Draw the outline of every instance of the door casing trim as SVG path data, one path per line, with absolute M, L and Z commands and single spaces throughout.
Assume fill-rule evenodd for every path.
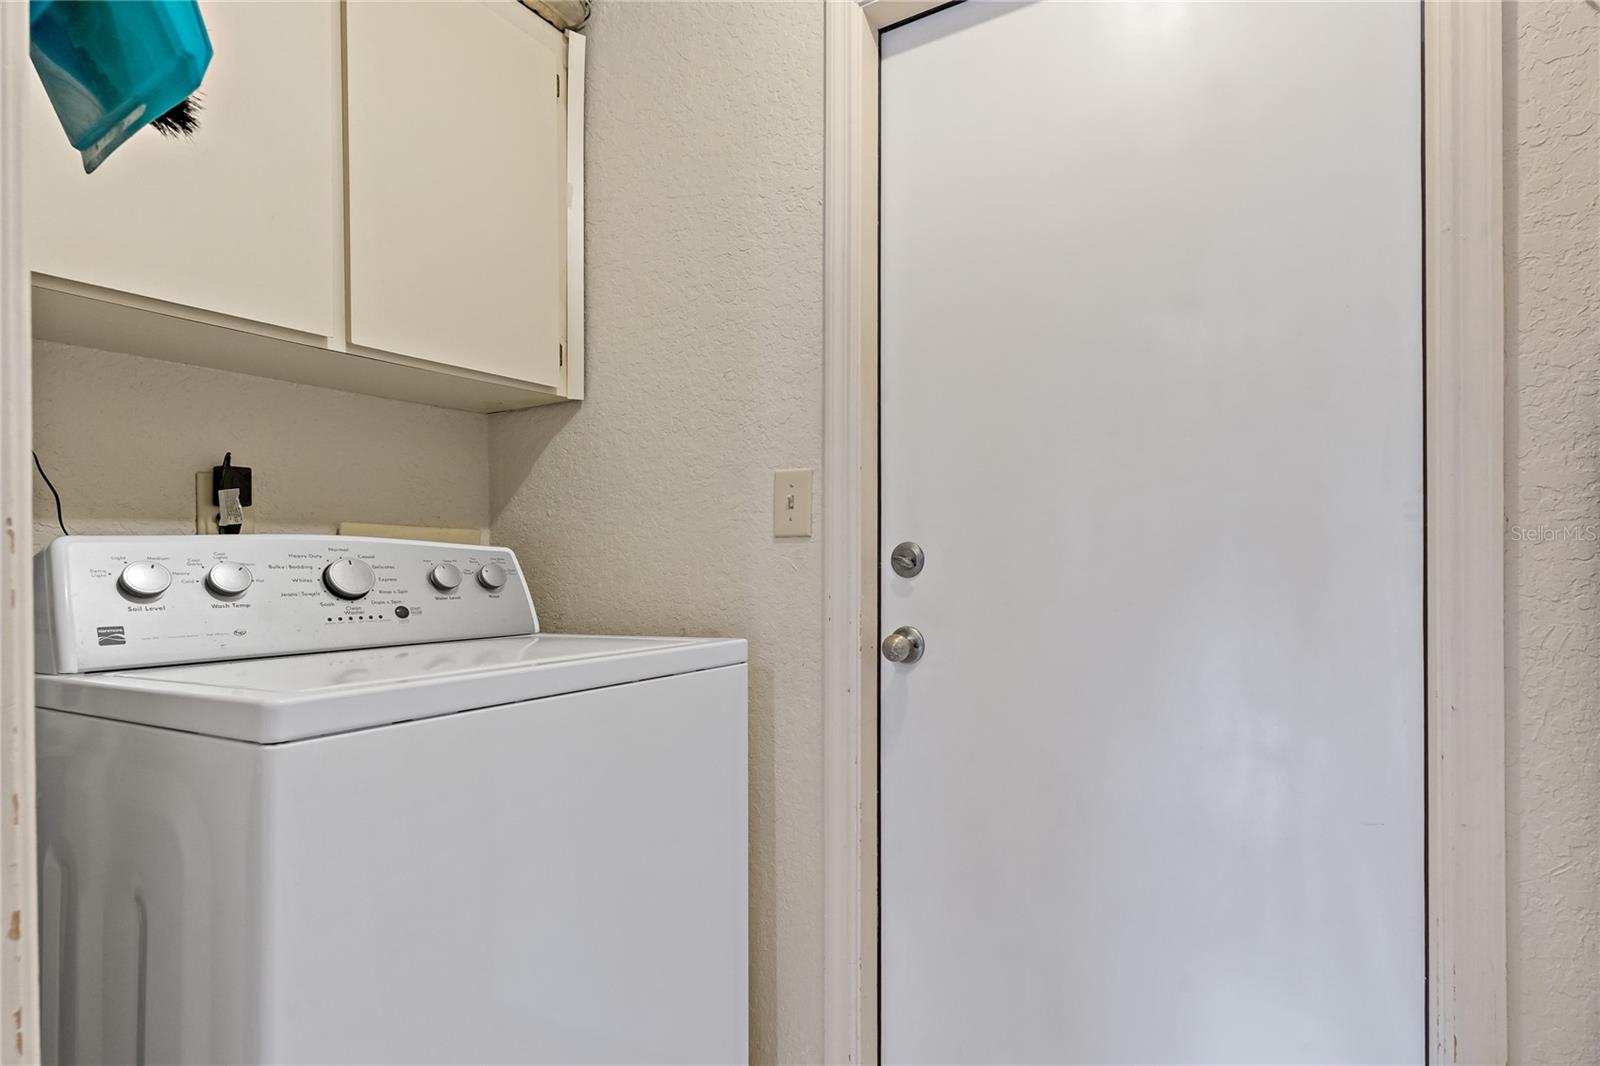
M 824 914 L 823 1054 L 828 1063 L 870 1063 L 878 1059 L 877 664 L 878 431 L 877 170 L 878 36 L 854 0 L 827 0 L 825 7 L 824 289 L 824 376 L 821 523 L 823 583 L 823 852 Z
M 1429 1063 L 1508 1061 L 1505 847 L 1505 408 L 1502 12 L 1500 3 L 1424 2 L 1424 211 L 1427 770 L 1426 768 Z
M 0 1064 L 36 1063 L 41 1060 L 34 734 L 32 579 L 32 499 L 31 278 L 25 263 L 22 229 L 24 221 L 22 152 L 28 99 L 27 80 L 35 76 L 28 58 L 29 9 L 27 4 L 0 3 L 0 528 L 0 739 L 0 781 L 4 784 L 0 818 L 0 923 L 6 931 L 0 947 L 0 1015 L 5 1021 L 0 1040 Z
M 1501 25 L 1500 4 L 1423 0 L 1426 587 L 1427 1031 L 1429 1063 L 1505 1063 L 1507 1056 L 1504 753 L 1505 749 L 1504 548 L 1504 314 Z M 871 1063 L 878 1058 L 877 566 L 878 516 L 877 188 L 879 32 L 940 6 L 943 0 L 830 0 L 825 4 L 823 520 L 823 1004 L 823 1055 L 828 1063 Z

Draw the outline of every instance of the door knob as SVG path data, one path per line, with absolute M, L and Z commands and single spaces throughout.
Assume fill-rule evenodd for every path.
M 917 662 L 923 656 L 925 649 L 925 639 L 919 630 L 912 626 L 901 626 L 884 638 L 881 647 L 883 656 L 891 662 L 909 664 Z

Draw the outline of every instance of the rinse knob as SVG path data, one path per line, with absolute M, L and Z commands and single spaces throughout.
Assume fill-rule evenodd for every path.
M 253 578 L 250 570 L 241 564 L 224 562 L 216 564 L 207 572 L 205 583 L 208 589 L 217 596 L 230 597 L 242 595 L 252 584 Z
M 459 587 L 462 577 L 459 569 L 454 564 L 444 563 L 433 567 L 429 574 L 429 581 L 436 589 L 442 592 L 452 592 Z
M 489 563 L 480 568 L 477 574 L 477 579 L 484 588 L 494 592 L 504 587 L 507 580 L 507 573 L 501 565 L 493 563 Z
M 152 561 L 142 561 L 125 566 L 118 579 L 119 588 L 127 595 L 143 599 L 153 599 L 158 597 L 168 589 L 171 583 L 171 573 L 162 565 Z
M 364 597 L 371 592 L 375 584 L 375 576 L 371 567 L 360 559 L 344 558 L 328 565 L 323 572 L 323 581 L 328 591 L 337 597 L 348 600 L 356 600 Z

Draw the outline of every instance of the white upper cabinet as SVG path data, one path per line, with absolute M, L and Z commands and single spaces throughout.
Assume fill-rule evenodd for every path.
M 40 86 L 34 84 L 27 149 L 27 241 L 34 282 L 34 333 L 55 340 L 468 410 L 495 411 L 582 397 L 582 36 L 559 31 L 515 0 L 202 0 L 215 54 L 202 86 L 199 130 L 187 141 L 141 130 L 92 175 L 85 175 Z
M 562 382 L 565 306 L 563 293 L 567 196 L 566 141 L 566 40 L 562 34 L 514 0 L 474 0 L 470 2 L 352 2 L 346 8 L 346 71 L 348 130 L 350 341 L 357 346 L 401 353 L 489 374 L 556 387 Z
M 208 0 L 201 5 L 215 54 L 201 91 L 200 129 L 192 139 L 171 139 L 147 129 L 137 134 L 92 175 L 84 175 L 79 155 L 68 143 L 41 86 L 33 79 L 26 150 L 27 236 L 32 268 L 40 274 L 324 337 L 339 333 L 339 226 L 341 123 L 339 110 L 338 9 L 336 4 Z

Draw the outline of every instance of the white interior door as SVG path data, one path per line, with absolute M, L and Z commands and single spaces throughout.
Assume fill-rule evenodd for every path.
M 927 637 L 924 658 L 881 670 L 882 1049 L 886 1061 L 1421 1061 L 1425 1050 L 1423 557 L 1420 10 L 1406 3 L 965 3 L 886 32 L 882 38 L 881 616 L 885 631 L 913 624 Z M 897 577 L 888 560 L 901 540 L 926 550 L 921 574 Z

